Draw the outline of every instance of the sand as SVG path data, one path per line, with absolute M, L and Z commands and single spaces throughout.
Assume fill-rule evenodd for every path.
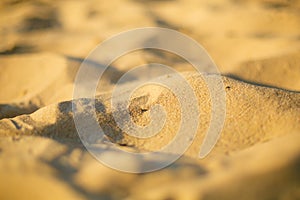
M 107 2 L 98 0 L 82 1 L 71 0 L 65 1 L 5 1 L 0 2 L 0 33 L 2 40 L 0 47 L 0 199 L 150 199 L 201 199 L 205 200 L 224 199 L 300 199 L 300 193 L 300 63 L 300 3 L 296 1 L 273 0 L 255 1 L 212 1 L 180 0 L 172 1 L 114 0 Z M 198 103 L 200 117 L 192 144 L 178 160 L 168 167 L 158 171 L 144 174 L 133 174 L 117 171 L 98 162 L 86 149 L 80 140 L 74 123 L 72 105 L 83 105 L 85 109 L 78 112 L 84 116 L 90 114 L 91 99 L 72 99 L 76 74 L 82 61 L 95 46 L 112 35 L 126 30 L 146 26 L 157 26 L 175 29 L 193 38 L 205 48 L 219 67 L 221 74 L 199 74 L 182 59 L 169 53 L 156 51 L 137 51 L 116 60 L 104 75 L 96 92 L 96 116 L 109 141 L 126 150 L 136 152 L 149 152 L 159 150 L 172 140 L 180 127 L 181 117 L 181 105 L 175 95 L 165 88 L 152 84 L 139 88 L 132 94 L 129 104 L 130 117 L 137 125 L 146 126 L 151 120 L 151 108 L 157 104 L 162 105 L 167 115 L 165 126 L 153 137 L 145 139 L 133 137 L 116 124 L 113 116 L 123 117 L 124 111 L 112 108 L 111 97 L 114 88 L 122 74 L 136 66 L 152 62 L 165 64 L 177 70 L 192 88 Z M 211 118 L 212 101 L 206 81 L 214 81 L 219 78 L 223 80 L 222 90 L 226 93 L 226 116 L 219 140 L 211 152 L 203 159 L 199 158 L 200 149 L 208 130 Z M 131 157 L 123 158 L 105 143 L 96 148 L 107 150 L 104 156 L 116 159 L 134 169 L 141 169 L 144 163 Z M 152 79 L 162 80 L 171 85 L 181 85 L 174 73 Z M 123 95 L 129 94 L 130 85 L 140 81 L 134 80 L 122 84 Z M 184 118 L 187 122 L 186 134 L 190 131 L 194 121 L 192 113 Z M 179 149 L 184 143 L 179 140 L 174 143 Z M 182 102 L 187 102 L 191 99 L 187 95 Z M 165 152 L 166 158 L 175 152 Z M 159 119 L 163 118 L 162 113 L 156 113 Z

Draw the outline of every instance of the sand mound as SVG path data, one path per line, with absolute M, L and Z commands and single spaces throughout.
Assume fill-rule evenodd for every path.
M 50 53 L 34 53 L 32 54 L 10 55 L 0 56 L 1 63 L 0 76 L 0 84 L 3 85 L 1 94 L 0 95 L 0 119 L 4 118 L 13 117 L 23 114 L 28 114 L 33 112 L 42 107 L 52 104 L 72 99 L 73 93 L 73 83 L 78 69 L 83 59 L 79 58 L 71 57 Z M 100 83 L 105 89 L 98 92 L 101 93 L 111 89 L 113 83 L 121 76 L 122 72 L 113 68 L 111 68 L 104 73 Z M 87 61 L 87 62 L 91 68 L 101 67 L 101 65 L 93 62 L 94 61 Z
M 225 1 L 221 0 L 206 1 L 202 0 L 111 0 L 106 2 L 98 0 L 82 1 L 71 0 L 65 1 L 39 0 L 24 1 L 20 0 L 1 0 L 0 8 L 0 127 L 0 199 L 131 199 L 135 200 L 186 199 L 190 200 L 241 199 L 300 199 L 299 168 L 300 164 L 300 92 L 300 52 L 300 3 L 296 0 Z M 220 137 L 213 151 L 204 160 L 198 157 L 200 148 L 210 126 L 212 117 L 212 99 L 205 81 L 215 82 L 217 75 L 198 75 L 185 60 L 167 52 L 156 50 L 136 51 L 118 58 L 104 74 L 96 91 L 96 116 L 108 139 L 118 147 L 133 152 L 158 150 L 173 140 L 182 120 L 186 123 L 184 130 L 189 135 L 196 120 L 191 109 L 186 108 L 188 115 L 182 118 L 181 101 L 190 103 L 191 95 L 184 95 L 181 99 L 166 88 L 153 84 L 141 87 L 132 94 L 128 107 L 131 120 L 136 124 L 143 127 L 149 125 L 152 113 L 162 122 L 164 114 L 154 109 L 157 104 L 162 105 L 166 113 L 166 124 L 156 135 L 146 139 L 134 137 L 118 126 L 115 117 L 121 118 L 125 127 L 129 124 L 124 107 L 112 107 L 111 94 L 119 78 L 126 72 L 137 66 L 150 63 L 161 63 L 180 71 L 195 93 L 200 114 L 195 138 L 191 146 L 179 160 L 163 170 L 143 175 L 123 173 L 107 167 L 96 160 L 82 145 L 75 127 L 72 104 L 84 109 L 77 113 L 84 117 L 91 114 L 92 99 L 76 99 L 72 102 L 74 82 L 77 71 L 89 52 L 106 39 L 123 31 L 148 26 L 155 26 L 171 28 L 186 34 L 194 39 L 206 49 L 221 70 L 226 96 L 226 117 Z M 148 164 L 132 158 L 123 158 L 105 140 L 98 148 L 104 151 L 104 156 L 115 159 L 118 164 L 122 162 L 137 170 Z M 131 85 L 139 82 L 140 76 L 132 77 L 132 82 L 123 83 L 121 87 L 123 94 L 116 98 L 121 105 Z M 183 84 L 171 74 L 158 78 L 180 90 Z M 91 70 L 105 69 L 104 65 L 93 60 L 85 60 Z M 179 152 L 164 153 L 161 161 Z M 179 150 L 183 144 L 180 140 L 174 143 Z M 90 142 L 90 135 L 84 135 Z
M 72 71 L 68 64 L 68 60 L 62 56 L 46 53 L 40 53 L 38 54 L 31 54 L 4 56 L 1 57 L 1 67 L 0 84 L 3 85 L 2 90 L 3 91 L 0 96 L 0 118 L 13 117 L 18 115 L 32 112 L 43 106 L 56 102 L 72 98 L 72 84 L 76 69 L 74 66 Z M 19 81 L 11 81 L 12 78 Z M 6 83 L 10 82 L 10 84 Z
M 290 133 L 295 133 L 300 131 L 299 115 L 300 104 L 299 93 L 292 92 L 276 89 L 256 86 L 237 81 L 229 78 L 223 77 L 226 94 L 226 118 L 221 137 L 214 151 L 223 154 L 244 149 L 258 143 L 264 142 L 273 138 Z M 150 86 L 148 85 L 137 90 L 129 106 L 131 118 L 136 123 L 141 126 L 146 126 L 149 122 L 150 111 L 152 106 L 158 104 L 163 106 L 168 117 L 165 125 L 161 131 L 149 139 L 140 139 L 133 137 L 122 131 L 120 129 L 114 120 L 113 112 L 116 112 L 111 106 L 111 102 L 108 94 L 100 96 L 96 103 L 97 113 L 97 118 L 105 133 L 111 140 L 122 145 L 133 146 L 139 149 L 146 150 L 158 150 L 171 141 L 176 134 L 181 124 L 181 109 L 177 98 L 167 88 L 160 88 L 161 92 L 157 95 L 159 89 L 153 90 L 154 87 L 160 87 L 154 85 Z M 54 104 L 43 108 L 30 115 L 24 115 L 9 119 L 4 119 L 0 121 L 0 134 L 8 136 L 27 135 L 36 135 L 60 138 L 78 138 L 73 119 L 72 106 L 72 101 Z M 206 85 L 201 76 L 194 73 L 185 73 L 184 76 L 189 82 L 196 94 L 198 100 L 200 111 L 200 121 L 198 128 L 196 139 L 187 153 L 187 155 L 197 158 L 200 147 L 211 120 L 210 112 L 211 108 L 210 94 Z M 83 105 L 82 116 L 90 112 L 91 103 L 88 99 L 75 101 L 74 103 Z M 169 75 L 163 78 L 174 84 L 179 84 L 179 80 Z M 216 75 L 206 75 L 207 80 L 215 81 Z M 118 110 L 117 115 L 122 116 L 123 110 Z M 126 92 L 126 86 L 123 91 Z

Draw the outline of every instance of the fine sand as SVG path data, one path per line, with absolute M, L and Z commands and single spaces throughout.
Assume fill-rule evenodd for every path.
M 0 199 L 54 199 L 73 200 L 80 199 L 175 200 L 264 199 L 277 199 L 281 200 L 300 199 L 300 10 L 300 1 L 270 0 L 255 1 L 221 0 L 208 1 L 186 0 L 163 1 L 151 0 L 112 0 L 108 2 L 98 0 L 80 1 L 73 0 L 63 1 L 38 0 L 28 1 L 15 1 L 5 0 L 0 2 L 0 36 L 3 40 L 0 46 Z M 137 51 L 118 58 L 104 74 L 96 91 L 96 117 L 105 134 L 105 139 L 128 151 L 139 152 L 158 151 L 174 139 L 182 121 L 186 122 L 185 133 L 193 132 L 193 111 L 182 119 L 181 112 L 182 104 L 188 103 L 192 97 L 184 96 L 181 103 L 176 95 L 166 88 L 152 83 L 139 88 L 130 94 L 130 85 L 140 83 L 140 77 L 132 77 L 132 81 L 120 84 L 124 96 L 131 94 L 128 109 L 132 121 L 141 127 L 149 125 L 153 112 L 160 121 L 165 115 L 152 109 L 157 104 L 162 106 L 167 117 L 164 126 L 152 138 L 138 138 L 131 135 L 117 125 L 114 117 L 124 118 L 124 110 L 112 107 L 112 92 L 120 77 L 129 70 L 139 65 L 156 62 L 167 65 L 178 71 L 194 92 L 200 115 L 194 138 L 185 138 L 193 143 L 175 163 L 159 171 L 143 174 L 133 174 L 117 171 L 98 162 L 83 146 L 75 126 L 72 105 L 83 106 L 77 113 L 81 116 L 90 115 L 92 102 L 90 98 L 73 100 L 74 83 L 78 69 L 90 51 L 107 38 L 122 31 L 147 26 L 157 26 L 175 29 L 193 38 L 206 49 L 218 66 L 221 74 L 199 74 L 184 60 L 169 53 L 157 51 Z M 218 112 L 226 113 L 220 137 L 212 151 L 203 159 L 198 158 L 200 150 L 211 124 L 212 97 L 207 82 L 215 83 L 219 78 L 224 82 L 219 88 L 214 88 L 218 93 L 225 92 L 224 108 Z M 130 158 L 122 158 L 104 142 L 98 148 L 106 151 L 104 155 L 137 170 L 143 168 L 143 162 Z M 174 73 L 153 78 L 153 82 L 159 80 L 180 89 L 183 84 Z M 92 71 L 103 66 L 90 60 Z M 179 148 L 184 144 L 179 140 L 174 143 Z M 218 103 L 222 103 L 222 97 L 217 95 Z M 166 157 L 177 152 L 165 152 Z M 118 103 L 124 103 L 124 99 L 120 96 Z M 189 92 L 181 89 L 184 94 Z

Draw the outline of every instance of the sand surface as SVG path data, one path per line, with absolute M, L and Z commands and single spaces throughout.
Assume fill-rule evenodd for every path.
M 0 199 L 82 199 L 175 200 L 264 199 L 300 199 L 300 27 L 300 1 L 270 0 L 253 1 L 227 0 L 200 1 L 196 0 L 111 0 L 107 2 L 98 0 L 79 1 L 73 0 L 56 1 L 44 0 L 17 1 L 13 0 L 1 0 L 0 8 L 0 106 Z M 139 65 L 154 62 L 165 64 L 180 72 L 194 92 L 201 115 L 192 144 L 180 159 L 168 167 L 156 172 L 141 174 L 124 173 L 107 167 L 96 160 L 85 148 L 79 138 L 73 119 L 72 104 L 81 104 L 86 108 L 79 112 L 83 116 L 90 113 L 91 99 L 76 99 L 72 102 L 75 78 L 80 65 L 93 48 L 107 38 L 122 31 L 147 26 L 157 26 L 175 29 L 193 38 L 205 48 L 219 67 L 221 75 L 211 74 L 200 75 L 182 59 L 165 52 L 155 51 L 138 51 L 119 58 L 104 75 L 96 92 L 97 101 L 96 118 L 106 134 L 106 139 L 129 151 L 140 152 L 159 150 L 174 138 L 181 121 L 181 105 L 175 95 L 168 89 L 152 84 L 141 87 L 133 93 L 128 107 L 133 121 L 140 126 L 146 126 L 150 121 L 152 107 L 158 104 L 164 107 L 167 116 L 165 126 L 153 137 L 146 139 L 134 137 L 118 127 L 113 116 L 123 117 L 122 110 L 113 110 L 111 103 L 111 94 L 120 77 L 127 71 Z M 205 81 L 213 81 L 221 77 L 226 95 L 226 116 L 219 140 L 209 155 L 203 159 L 199 159 L 200 148 L 210 124 L 212 104 L 210 93 Z M 170 74 L 157 78 L 171 85 L 180 85 L 180 81 Z M 129 158 L 122 160 L 133 168 L 139 169 L 143 167 L 141 162 Z M 121 84 L 125 95 L 129 93 L 130 85 L 137 81 Z M 117 152 L 110 150 L 104 156 L 121 159 Z M 185 117 L 188 123 L 193 121 L 190 116 Z M 175 143 L 179 148 L 182 144 L 180 140 Z M 98 148 L 105 149 L 109 147 L 104 144 Z M 175 153 L 166 151 L 166 156 Z M 159 113 L 157 118 L 164 118 Z

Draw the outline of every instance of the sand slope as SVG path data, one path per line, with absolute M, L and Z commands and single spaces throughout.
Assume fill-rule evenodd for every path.
M 154 200 L 177 199 L 181 200 L 250 199 L 300 199 L 299 167 L 300 163 L 300 53 L 300 1 L 271 0 L 255 1 L 220 1 L 176 0 L 172 1 L 116 0 L 105 2 L 100 0 L 80 1 L 73 0 L 63 1 L 42 0 L 20 1 L 2 0 L 0 6 L 0 120 L 0 199 L 113 199 Z M 79 114 L 86 115 L 90 113 L 90 99 L 76 99 L 72 102 L 75 77 L 82 61 L 95 46 L 112 35 L 126 30 L 146 26 L 159 26 L 178 30 L 193 38 L 203 46 L 213 58 L 222 73 L 223 88 L 226 93 L 226 117 L 220 138 L 212 152 L 203 160 L 198 157 L 201 145 L 210 123 L 212 105 L 210 93 L 204 80 L 215 81 L 218 75 L 198 75 L 183 59 L 165 52 L 155 51 L 137 51 L 116 60 L 104 75 L 96 94 L 96 116 L 108 139 L 119 147 L 132 151 L 147 151 L 158 150 L 173 139 L 181 120 L 179 99 L 168 90 L 152 84 L 140 88 L 133 93 L 128 107 L 132 121 L 141 126 L 146 126 L 150 121 L 150 111 L 156 103 L 162 105 L 167 115 L 166 124 L 158 134 L 148 139 L 135 138 L 117 126 L 112 114 L 122 118 L 125 111 L 111 108 L 111 93 L 119 78 L 127 71 L 139 65 L 155 62 L 168 65 L 181 72 L 195 93 L 201 115 L 195 138 L 191 146 L 180 159 L 165 169 L 147 174 L 133 174 L 123 173 L 104 166 L 88 153 L 78 137 L 73 118 L 72 103 L 85 107 Z M 179 88 L 180 81 L 170 74 L 159 79 Z M 142 167 L 142 162 L 126 158 L 125 163 L 138 169 Z M 111 150 L 104 155 L 122 161 L 117 151 Z M 88 60 L 91 69 L 103 68 L 103 64 Z M 125 96 L 130 85 L 137 82 L 133 81 L 121 85 Z M 106 143 L 97 147 L 106 150 L 110 148 Z M 196 119 L 186 116 L 188 125 Z M 183 101 L 188 101 L 190 97 L 186 96 Z M 156 113 L 160 120 L 162 113 Z M 175 145 L 182 146 L 179 140 Z M 187 133 L 192 130 L 186 128 Z
M 300 120 L 299 116 L 300 102 L 300 98 L 299 93 L 264 87 L 251 85 L 229 78 L 223 77 L 224 85 L 226 92 L 226 116 L 224 125 L 220 140 L 215 151 L 219 151 L 223 154 L 233 151 L 244 149 L 257 143 L 263 142 L 282 135 L 299 132 L 300 128 Z M 159 87 L 154 85 L 149 85 L 136 91 L 137 95 L 133 99 L 129 106 L 132 119 L 139 125 L 144 126 L 149 123 L 150 108 L 156 104 L 162 105 L 166 111 L 168 117 L 165 125 L 159 133 L 150 139 L 137 139 L 130 136 L 125 132 L 118 132 L 119 128 L 113 119 L 112 109 L 110 99 L 108 94 L 99 97 L 97 109 L 97 117 L 100 124 L 112 141 L 147 150 L 157 150 L 167 144 L 178 131 L 181 124 L 180 106 L 178 100 L 168 89 L 161 89 L 159 96 L 154 95 L 160 90 L 153 91 L 153 87 Z M 29 115 L 23 115 L 13 118 L 0 120 L 0 134 L 8 136 L 38 135 L 43 136 L 61 138 L 70 138 L 77 139 L 78 137 L 74 124 L 72 109 L 72 102 L 70 101 L 44 107 Z M 200 119 L 196 139 L 188 154 L 196 158 L 204 136 L 211 121 L 210 110 L 211 108 L 210 95 L 203 79 L 195 73 L 185 73 L 184 76 L 189 82 L 196 94 L 199 103 L 200 113 Z M 89 113 L 91 109 L 86 109 L 92 104 L 87 100 L 79 100 L 78 103 L 84 102 L 83 106 L 87 108 L 80 112 Z M 178 84 L 179 80 L 170 77 L 164 77 L 171 82 Z M 206 78 L 214 80 L 217 77 L 209 74 Z M 122 115 L 122 110 L 119 110 L 119 115 Z M 123 91 L 126 92 L 126 86 Z

